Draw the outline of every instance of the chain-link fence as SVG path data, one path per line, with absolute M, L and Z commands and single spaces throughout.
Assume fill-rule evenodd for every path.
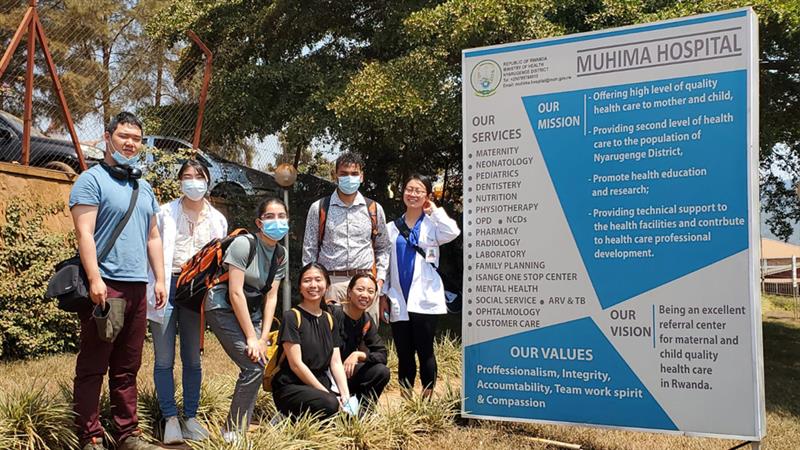
M 168 1 L 162 0 L 127 0 L 65 1 L 38 1 L 37 10 L 85 158 L 90 165 L 102 158 L 104 126 L 114 114 L 125 109 L 136 113 L 145 121 L 145 144 L 167 151 L 190 147 L 194 136 L 203 77 L 204 57 L 187 36 L 174 44 L 153 36 L 148 27 Z M 199 156 L 209 167 L 216 178 L 213 195 L 244 194 L 250 195 L 274 191 L 275 183 L 261 172 L 273 164 L 281 145 L 276 137 L 237 136 L 222 142 L 207 138 L 209 130 L 203 129 Z M 80 170 L 45 60 L 41 42 L 37 42 L 34 60 L 33 122 L 29 161 L 32 165 L 68 171 Z M 0 81 L 0 162 L 20 162 L 22 136 L 28 36 L 26 32 Z M 0 36 L 3 52 L 7 49 L 30 4 L 28 0 L 0 0 Z M 205 108 L 205 118 L 213 117 L 217 110 L 212 77 Z

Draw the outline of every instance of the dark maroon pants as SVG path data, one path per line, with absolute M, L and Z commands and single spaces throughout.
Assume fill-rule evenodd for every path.
M 99 400 L 104 376 L 108 371 L 111 409 L 111 414 L 116 429 L 110 430 L 116 442 L 121 442 L 138 428 L 137 405 L 137 374 L 141 364 L 142 350 L 146 327 L 146 283 L 104 280 L 107 287 L 108 298 L 122 298 L 126 300 L 124 326 L 113 343 L 106 343 L 99 339 L 96 325 L 91 316 L 91 311 L 79 313 L 81 325 L 80 340 L 80 348 L 77 358 L 74 383 L 74 408 L 79 439 L 82 446 L 94 437 L 102 438 L 104 432 L 99 420 Z

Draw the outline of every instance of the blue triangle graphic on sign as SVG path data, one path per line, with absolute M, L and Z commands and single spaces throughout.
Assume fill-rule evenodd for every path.
M 665 430 L 677 430 L 676 426 L 597 326 L 591 318 L 585 318 L 465 347 L 465 409 L 470 415 L 542 420 Z
M 526 97 L 522 99 L 549 173 L 576 243 L 601 304 L 604 309 L 744 250 L 748 244 L 746 71 L 723 73 Z

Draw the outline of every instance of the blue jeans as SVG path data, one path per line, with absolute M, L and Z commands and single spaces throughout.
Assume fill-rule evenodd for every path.
M 246 352 L 246 338 L 233 311 L 229 309 L 215 309 L 206 311 L 207 322 L 227 354 L 240 369 L 240 373 L 236 383 L 226 424 L 226 430 L 231 431 L 238 430 L 245 433 L 252 417 L 258 393 L 261 388 L 265 366 L 260 362 L 252 362 Z M 250 317 L 258 337 L 261 332 L 261 325 L 260 312 Z
M 180 333 L 180 353 L 182 369 L 183 402 L 184 416 L 188 418 L 195 417 L 198 409 L 202 376 L 200 349 L 200 314 L 173 304 L 177 275 L 172 276 L 168 308 L 172 308 L 171 314 L 167 314 L 163 323 L 149 321 L 150 328 L 153 338 L 155 358 L 154 373 L 154 382 L 161 411 L 164 417 L 178 416 L 175 399 L 175 387 L 173 375 L 176 336 Z

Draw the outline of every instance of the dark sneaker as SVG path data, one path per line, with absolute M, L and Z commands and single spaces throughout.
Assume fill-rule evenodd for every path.
M 93 437 L 91 441 L 87 442 L 82 448 L 82 450 L 107 450 L 107 448 L 103 445 L 102 440 L 102 438 Z
M 162 447 L 149 443 L 143 436 L 141 431 L 137 430 L 123 441 L 121 443 L 117 448 L 117 450 L 162 450 Z

